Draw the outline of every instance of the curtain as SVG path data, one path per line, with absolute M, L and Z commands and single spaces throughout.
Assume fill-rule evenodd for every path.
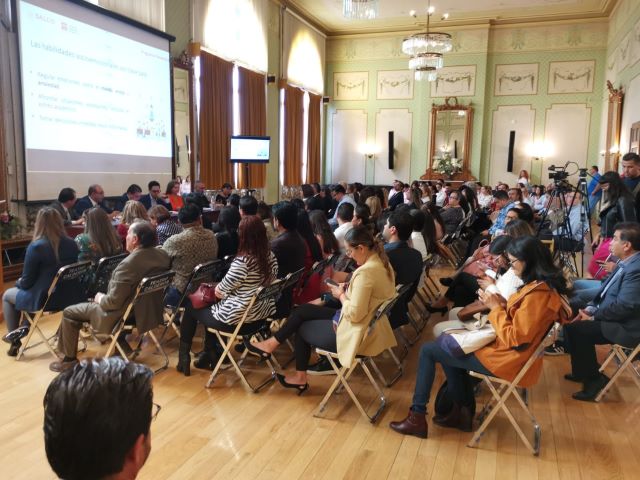
M 302 183 L 302 154 L 304 109 L 303 102 L 304 92 L 300 89 L 287 84 L 284 88 L 285 92 L 284 105 L 284 179 L 283 184 L 288 186 L 299 185 Z
M 286 80 L 289 84 L 296 85 L 308 91 L 320 94 L 324 92 L 326 45 L 326 36 L 301 20 L 288 9 L 283 14 L 282 66 L 286 75 Z
M 257 73 L 242 67 L 238 67 L 240 131 L 240 135 L 265 136 L 267 131 L 266 120 L 266 80 L 265 75 Z M 246 178 L 246 165 L 240 164 L 238 171 L 238 183 L 237 188 L 264 188 L 266 183 L 266 165 L 255 164 L 249 166 L 249 179 Z
M 225 182 L 233 183 L 233 169 L 230 161 L 230 138 L 233 132 L 233 91 L 232 86 L 233 64 L 201 50 L 200 99 L 200 179 L 209 188 L 219 188 Z
M 97 1 L 91 1 L 102 7 L 134 19 L 140 22 L 153 27 L 159 30 L 165 31 L 165 0 L 99 0 Z
M 306 183 L 320 182 L 321 172 L 321 116 L 322 96 L 309 93 L 308 120 L 307 155 L 307 162 Z

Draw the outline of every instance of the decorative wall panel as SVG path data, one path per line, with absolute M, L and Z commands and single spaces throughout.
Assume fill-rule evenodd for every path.
M 362 150 L 367 140 L 367 113 L 363 110 L 336 110 L 332 117 L 331 174 L 332 172 L 331 182 L 335 183 L 343 181 L 351 182 L 365 182 L 365 159 Z
M 379 149 L 374 162 L 374 184 L 392 184 L 394 179 L 401 179 L 406 182 L 410 177 L 411 144 L 413 115 L 408 109 L 381 109 L 376 115 L 376 144 Z M 394 170 L 388 168 L 388 131 L 394 131 Z
M 525 169 L 531 172 L 532 168 L 531 158 L 528 152 L 528 147 L 534 140 L 534 135 L 536 111 L 529 105 L 516 105 L 512 106 L 501 106 L 493 112 L 490 163 L 490 184 L 495 185 L 499 180 L 512 185 L 516 184 L 520 170 Z M 514 159 L 512 172 L 507 172 L 507 166 L 510 131 L 515 131 Z

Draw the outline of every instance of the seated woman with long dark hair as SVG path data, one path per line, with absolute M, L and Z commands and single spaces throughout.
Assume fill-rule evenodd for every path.
M 38 211 L 35 222 L 33 238 L 26 251 L 23 270 L 14 287 L 7 289 L 2 297 L 3 313 L 8 332 L 2 339 L 11 345 L 7 353 L 10 356 L 16 356 L 21 346 L 21 339 L 27 335 L 30 327 L 26 323 L 19 327 L 21 311 L 25 310 L 31 312 L 39 310 L 43 305 L 50 285 L 60 267 L 76 262 L 78 255 L 78 248 L 74 240 L 68 237 L 65 231 L 62 217 L 56 209 L 49 207 L 45 207 Z M 65 296 L 64 292 L 60 295 L 56 293 L 58 300 Z
M 223 259 L 229 255 L 235 255 L 239 246 L 238 226 L 241 220 L 240 214 L 238 208 L 229 205 L 224 207 L 220 211 L 218 221 L 218 225 L 220 229 L 216 234 L 216 238 L 218 243 L 218 258 Z
M 295 308 L 281 329 L 272 337 L 264 341 L 253 344 L 245 341 L 245 345 L 251 353 L 266 358 L 283 342 L 295 334 L 296 371 L 292 374 L 285 376 L 279 374 L 277 378 L 283 387 L 297 389 L 299 394 L 308 389 L 307 370 L 313 346 L 336 352 L 342 365 L 351 365 L 356 354 L 375 355 L 396 344 L 394 336 L 387 318 L 381 318 L 367 337 L 364 344 L 361 343 L 376 309 L 385 301 L 391 298 L 395 292 L 395 276 L 381 243 L 377 242 L 366 227 L 358 226 L 347 232 L 344 242 L 347 254 L 358 264 L 349 284 L 341 284 L 331 289 L 333 296 L 341 302 L 340 310 L 312 304 L 306 304 Z
M 304 262 L 305 277 L 312 268 L 315 262 L 321 261 L 323 257 L 322 249 L 314 233 L 310 222 L 308 213 L 304 210 L 298 210 L 297 225 L 297 231 L 304 240 L 306 247 Z M 294 304 L 303 304 L 319 297 L 321 292 L 321 276 L 316 274 L 311 276 L 295 293 L 293 298 Z
M 512 381 L 536 349 L 554 322 L 566 322 L 571 316 L 571 311 L 562 295 L 567 293 L 566 281 L 561 270 L 554 264 L 549 250 L 536 237 L 528 236 L 513 240 L 506 249 L 509 261 L 517 276 L 521 278 L 524 284 L 505 304 L 497 294 L 483 292 L 480 299 L 491 309 L 488 318 L 496 333 L 496 340 L 473 353 L 460 357 L 452 356 L 435 342 L 428 342 L 422 345 L 420 352 L 415 390 L 408 416 L 403 420 L 390 423 L 390 427 L 399 433 L 423 438 L 427 437 L 426 407 L 429 400 L 435 376 L 436 364 L 440 363 L 447 378 L 447 389 L 453 400 L 453 407 L 448 414 L 434 416 L 434 423 L 444 427 L 471 431 L 475 407 L 473 387 L 468 370 Z M 536 383 L 542 369 L 542 357 L 539 357 L 523 377 L 519 386 L 528 387 Z
M 85 222 L 84 232 L 74 237 L 79 249 L 78 261 L 91 260 L 95 265 L 101 258 L 116 255 L 122 251 L 122 243 L 116 232 L 109 217 L 104 210 L 99 207 L 94 207 L 84 212 Z
M 220 331 L 231 332 L 242 318 L 253 296 L 260 287 L 268 285 L 276 279 L 278 270 L 276 258 L 269 248 L 265 226 L 258 216 L 247 216 L 240 221 L 238 230 L 239 244 L 236 256 L 225 276 L 215 289 L 215 294 L 219 301 L 210 307 L 197 310 L 188 306 L 181 323 L 178 370 L 186 376 L 190 375 L 190 354 L 193 337 L 198 323 Z M 195 368 L 213 370 L 222 352 L 222 347 L 212 332 L 206 331 L 203 351 L 194 363 Z M 275 312 L 275 303 L 271 300 L 253 304 L 245 322 L 253 322 L 266 319 Z
M 323 211 L 315 210 L 308 213 L 313 232 L 321 247 L 321 249 L 325 258 L 334 254 L 339 253 L 339 245 Z

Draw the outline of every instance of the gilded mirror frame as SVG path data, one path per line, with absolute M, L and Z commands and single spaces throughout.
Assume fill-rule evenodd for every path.
M 618 171 L 618 166 L 620 155 L 620 139 L 621 129 L 622 111 L 624 95 L 621 87 L 616 90 L 610 81 L 607 81 L 607 89 L 609 90 L 607 122 L 605 144 L 605 150 L 604 154 L 605 160 L 605 171 Z
M 428 152 L 427 167 L 425 174 L 421 176 L 421 179 L 426 180 L 444 179 L 458 181 L 475 180 L 475 177 L 471 174 L 470 167 L 471 143 L 472 139 L 473 113 L 474 110 L 471 103 L 467 105 L 459 104 L 457 97 L 446 97 L 443 105 L 433 104 L 431 112 L 430 139 L 430 144 Z M 464 142 L 462 156 L 463 163 L 460 171 L 447 178 L 440 173 L 434 171 L 432 167 L 434 156 L 436 149 L 436 126 L 438 113 L 447 111 L 464 111 L 466 119 L 465 123 Z

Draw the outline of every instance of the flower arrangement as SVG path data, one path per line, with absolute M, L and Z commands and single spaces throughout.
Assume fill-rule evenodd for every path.
M 22 229 L 19 219 L 12 215 L 6 211 L 0 213 L 0 240 L 7 240 L 12 238 Z
M 443 175 L 449 177 L 460 171 L 462 164 L 462 159 L 453 158 L 450 153 L 446 152 L 441 156 L 435 157 L 433 163 L 433 167 L 432 167 L 434 171 Z

